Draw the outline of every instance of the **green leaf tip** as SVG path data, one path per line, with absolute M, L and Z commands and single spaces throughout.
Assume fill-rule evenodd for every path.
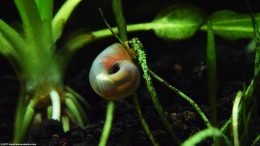
M 203 23 L 204 21 L 204 15 L 202 11 L 197 7 L 189 4 L 177 4 L 179 5 L 174 5 L 162 10 L 153 21 L 154 25 L 154 30 L 157 36 L 168 40 L 177 40 L 189 38 L 193 36 Z
M 66 23 L 69 17 L 74 9 L 79 3 L 82 0 L 67 0 L 62 6 L 56 14 L 53 19 L 52 23 L 53 35 L 54 41 L 55 41 L 61 36 L 64 26 Z

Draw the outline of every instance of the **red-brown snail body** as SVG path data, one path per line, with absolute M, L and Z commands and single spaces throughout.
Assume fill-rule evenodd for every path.
M 128 96 L 132 94 L 136 90 L 139 85 L 140 81 L 140 75 L 139 71 L 137 67 L 133 62 L 132 58 L 127 51 L 122 45 L 118 43 L 114 43 L 101 52 L 95 59 L 92 65 L 90 70 L 89 77 L 90 84 L 94 91 L 100 96 L 106 99 L 111 100 L 120 99 Z

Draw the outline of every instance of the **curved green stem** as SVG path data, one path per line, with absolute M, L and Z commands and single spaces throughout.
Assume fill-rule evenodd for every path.
M 211 127 L 208 128 L 203 130 L 202 130 L 193 135 L 182 143 L 181 146 L 194 146 L 201 142 L 205 139 L 209 137 L 223 137 L 225 142 L 227 146 L 231 146 L 232 145 L 227 136 L 222 133 L 219 129 Z
M 77 119 L 79 119 L 79 123 L 81 123 L 80 126 L 83 127 L 87 121 L 88 124 L 89 122 L 89 121 L 85 112 L 83 108 L 79 102 L 80 101 L 82 103 L 87 107 L 89 107 L 89 104 L 82 98 L 84 97 L 82 97 L 75 92 L 76 93 L 71 93 L 70 90 L 67 94 L 66 92 L 66 98 L 70 98 L 71 102 L 74 104 L 75 108 L 76 109 L 78 114 L 76 114 L 80 116 L 81 117 Z
M 129 41 L 130 48 L 132 48 L 137 52 L 138 56 L 138 61 L 143 72 L 143 77 L 145 81 L 145 83 L 150 95 L 155 108 L 163 124 L 170 135 L 173 141 L 178 144 L 180 143 L 180 141 L 175 134 L 170 125 L 166 116 L 165 115 L 164 110 L 158 98 L 157 94 L 153 85 L 151 77 L 149 73 L 148 72 L 148 66 L 146 60 L 146 55 L 143 49 L 143 47 L 139 39 L 138 38 L 134 38 Z
M 232 111 L 232 126 L 233 132 L 234 146 L 238 146 L 240 145 L 239 138 L 239 132 L 238 128 L 239 122 L 238 124 L 239 114 L 239 105 L 242 97 L 242 93 L 243 92 L 239 91 L 236 96 L 233 106 Z
M 202 112 L 201 108 L 197 105 L 195 101 L 194 101 L 188 96 L 184 93 L 173 86 L 171 85 L 167 82 L 154 73 L 153 71 L 149 70 L 149 73 L 157 80 L 163 84 L 171 90 L 177 94 L 189 103 L 199 114 L 204 122 L 207 126 L 208 127 L 212 127 L 212 126 L 210 122 L 203 112 Z
M 65 104 L 67 107 L 69 111 L 76 119 L 80 127 L 83 127 L 84 125 L 84 120 L 82 116 L 81 116 L 82 114 L 80 109 L 79 111 L 78 104 L 74 102 L 72 98 L 68 97 L 66 98 L 65 99 Z
M 107 106 L 107 110 L 105 123 L 102 133 L 99 144 L 98 146 L 106 146 L 107 142 L 108 139 L 111 131 L 112 126 L 113 116 L 115 105 L 114 101 L 109 101 Z
M 30 101 L 25 111 L 23 119 L 20 126 L 19 125 L 20 129 L 16 129 L 15 136 L 13 141 L 14 143 L 18 143 L 22 141 L 24 138 L 27 132 L 29 126 L 32 121 L 33 116 L 34 118 L 35 111 L 34 109 L 36 105 L 36 101 L 34 100 L 30 100 Z
M 158 146 L 158 144 L 155 139 L 154 136 L 153 136 L 151 131 L 143 115 L 142 114 L 141 108 L 137 97 L 136 92 L 133 96 L 135 107 L 139 118 L 142 125 L 144 129 L 144 131 L 145 131 L 153 146 Z
M 229 118 L 222 126 L 220 130 L 224 133 L 228 130 L 229 127 L 232 122 L 232 118 Z
M 259 143 L 260 139 L 260 133 L 253 141 L 251 145 L 251 146 L 255 146 Z
M 64 26 L 75 7 L 78 5 L 81 0 L 67 0 L 62 6 L 59 10 L 54 17 L 52 21 L 52 25 L 53 35 L 54 42 L 61 36 Z
M 75 37 L 70 39 L 64 46 L 65 49 L 70 52 L 73 51 L 71 52 L 75 51 L 83 46 L 98 40 L 108 37 L 113 35 L 109 29 L 105 28 L 106 29 L 102 29 L 94 31 L 93 32 L 80 34 L 76 36 Z M 145 31 L 151 30 L 155 27 L 154 23 L 150 22 L 146 23 L 142 23 L 134 24 L 127 25 L 127 32 Z M 112 27 L 112 31 L 116 33 L 118 33 L 118 31 L 117 27 Z

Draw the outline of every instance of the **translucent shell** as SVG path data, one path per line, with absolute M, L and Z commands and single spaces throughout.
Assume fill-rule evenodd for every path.
M 111 100 L 120 99 L 128 96 L 132 94 L 136 90 L 139 85 L 140 81 L 140 74 L 138 69 L 133 62 L 131 57 L 122 45 L 118 43 L 115 43 L 108 47 L 99 54 L 94 61 L 92 65 L 90 70 L 89 77 L 90 84 L 95 92 L 100 96 L 106 99 Z

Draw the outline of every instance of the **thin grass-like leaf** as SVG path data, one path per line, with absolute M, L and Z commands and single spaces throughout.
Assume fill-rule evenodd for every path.
M 65 100 L 65 104 L 70 112 L 76 119 L 80 127 L 83 127 L 84 125 L 84 121 L 81 116 L 81 114 L 77 107 L 77 105 L 75 105 L 75 103 L 71 100 L 73 99 L 67 98 Z
M 216 105 L 217 95 L 217 87 L 216 62 L 216 56 L 215 43 L 214 32 L 213 30 L 210 22 L 208 22 L 207 43 L 207 49 L 206 53 L 208 70 L 207 68 L 208 89 L 209 102 L 210 108 L 212 124 L 213 122 L 214 126 L 216 126 L 217 120 L 217 109 Z
M 77 109 L 77 110 L 79 113 L 83 122 L 83 127 L 87 121 L 88 123 L 89 121 L 85 113 L 86 113 L 79 102 L 80 101 L 78 97 L 71 93 L 67 93 L 66 96 L 66 98 L 70 98 L 70 99 L 74 104 Z M 85 103 L 84 105 L 86 105 Z M 85 102 L 86 104 L 86 101 Z
M 36 0 L 37 8 L 38 6 L 39 13 L 41 17 L 42 29 L 43 36 L 41 37 L 45 38 L 41 40 L 43 40 L 43 44 L 49 49 L 53 49 L 52 47 L 54 42 L 52 36 L 52 25 L 53 11 L 53 0 Z
M 220 130 L 224 133 L 227 131 L 228 131 L 228 129 L 230 126 L 232 122 L 232 119 L 230 118 L 222 125 Z
M 8 41 L 9 44 L 13 46 L 14 50 L 18 53 L 17 54 L 21 55 L 25 55 L 24 50 L 25 52 L 26 47 L 26 43 L 25 42 L 19 34 L 11 27 L 3 21 L 0 18 L 0 32 L 1 38 L 2 36 L 4 40 Z
M 14 141 L 12 142 L 17 143 L 18 143 L 22 141 L 26 135 L 28 131 L 29 126 L 31 123 L 35 114 L 35 107 L 37 102 L 34 100 L 30 100 L 29 104 L 27 106 L 24 114 L 23 117 L 22 123 L 19 124 L 21 124 L 20 129 L 17 129 L 18 133 L 18 135 L 16 135 Z
M 234 146 L 238 146 L 240 145 L 239 136 L 239 113 L 240 109 L 239 109 L 242 96 L 243 96 L 243 93 L 240 91 L 239 91 L 236 96 L 235 99 L 232 110 L 232 125 L 233 133 L 234 137 L 233 135 Z
M 112 127 L 113 117 L 114 113 L 115 105 L 114 101 L 109 101 L 107 107 L 106 114 L 106 118 L 104 127 L 102 133 L 99 143 L 99 145 L 97 146 L 105 146 L 107 145 L 107 141 L 109 137 Z
M 226 146 L 232 146 L 232 145 L 228 138 L 218 129 L 211 127 L 208 128 L 203 130 L 202 130 L 193 135 L 182 143 L 181 146 L 194 146 L 201 142 L 205 139 L 209 137 L 213 137 L 211 138 L 218 137 L 223 137 L 226 144 Z
M 44 39 L 44 37 L 42 33 L 42 23 L 40 15 L 35 1 L 33 0 L 15 0 L 15 3 L 21 17 L 25 33 L 26 39 L 26 41 L 31 42 L 27 44 L 27 47 L 33 48 L 34 49 L 29 51 L 33 52 L 34 50 L 34 52 L 38 49 L 43 49 L 44 45 L 42 43 L 42 39 Z
M 64 133 L 65 132 L 66 132 L 70 130 L 69 118 L 66 116 L 62 116 L 61 120 Z
M 14 132 L 13 130 L 14 136 L 14 140 L 12 141 L 16 142 L 14 141 L 19 141 L 20 139 L 21 134 L 20 133 L 21 131 L 20 130 L 22 126 L 22 122 L 24 118 L 24 114 L 26 109 L 25 101 L 26 97 L 20 96 L 18 99 L 18 104 L 16 108 L 15 118 L 14 125 Z
M 251 145 L 252 146 L 257 146 L 257 144 L 260 144 L 260 133 L 253 141 Z
M 61 36 L 64 26 L 66 23 L 69 17 L 74 9 L 81 0 L 67 0 L 62 6 L 56 14 L 54 18 L 53 19 L 52 24 L 53 36 L 54 42 Z
M 17 56 L 16 52 L 12 45 L 1 35 L 1 32 L 0 35 L 0 53 L 5 56 L 8 57 L 10 56 L 13 57 Z
M 48 20 L 50 19 L 51 21 L 53 14 L 53 0 L 36 0 L 37 7 L 39 10 L 40 15 L 42 20 L 46 19 Z
M 137 110 L 137 114 L 142 125 L 144 130 L 146 133 L 149 139 L 153 146 L 159 146 L 153 135 L 147 122 L 145 119 L 145 118 L 142 113 L 139 101 L 136 93 L 134 93 L 133 98 L 135 106 L 136 112 Z
M 66 87 L 65 87 L 68 92 L 68 94 L 72 94 L 70 95 L 74 97 L 72 98 L 76 98 L 74 99 L 78 101 L 81 103 L 86 107 L 90 109 L 91 107 L 91 105 L 87 102 L 85 98 L 79 94 L 74 90 L 68 86 Z
M 149 73 L 157 80 L 161 83 L 165 85 L 168 88 L 174 92 L 188 102 L 198 113 L 201 117 L 207 127 L 212 127 L 211 123 L 210 122 L 206 116 L 203 112 L 202 110 L 195 101 L 191 100 L 193 99 L 187 95 L 167 82 L 152 71 L 150 70 L 149 69 Z
M 66 49 L 66 51 L 70 54 L 76 51 L 80 48 L 81 48 L 87 44 L 94 41 L 95 39 L 95 37 L 90 33 L 80 33 L 82 34 L 77 34 L 68 39 L 68 40 L 69 41 L 65 42 L 64 49 Z M 110 31 L 106 29 L 107 31 L 107 36 L 111 35 L 111 32 Z

